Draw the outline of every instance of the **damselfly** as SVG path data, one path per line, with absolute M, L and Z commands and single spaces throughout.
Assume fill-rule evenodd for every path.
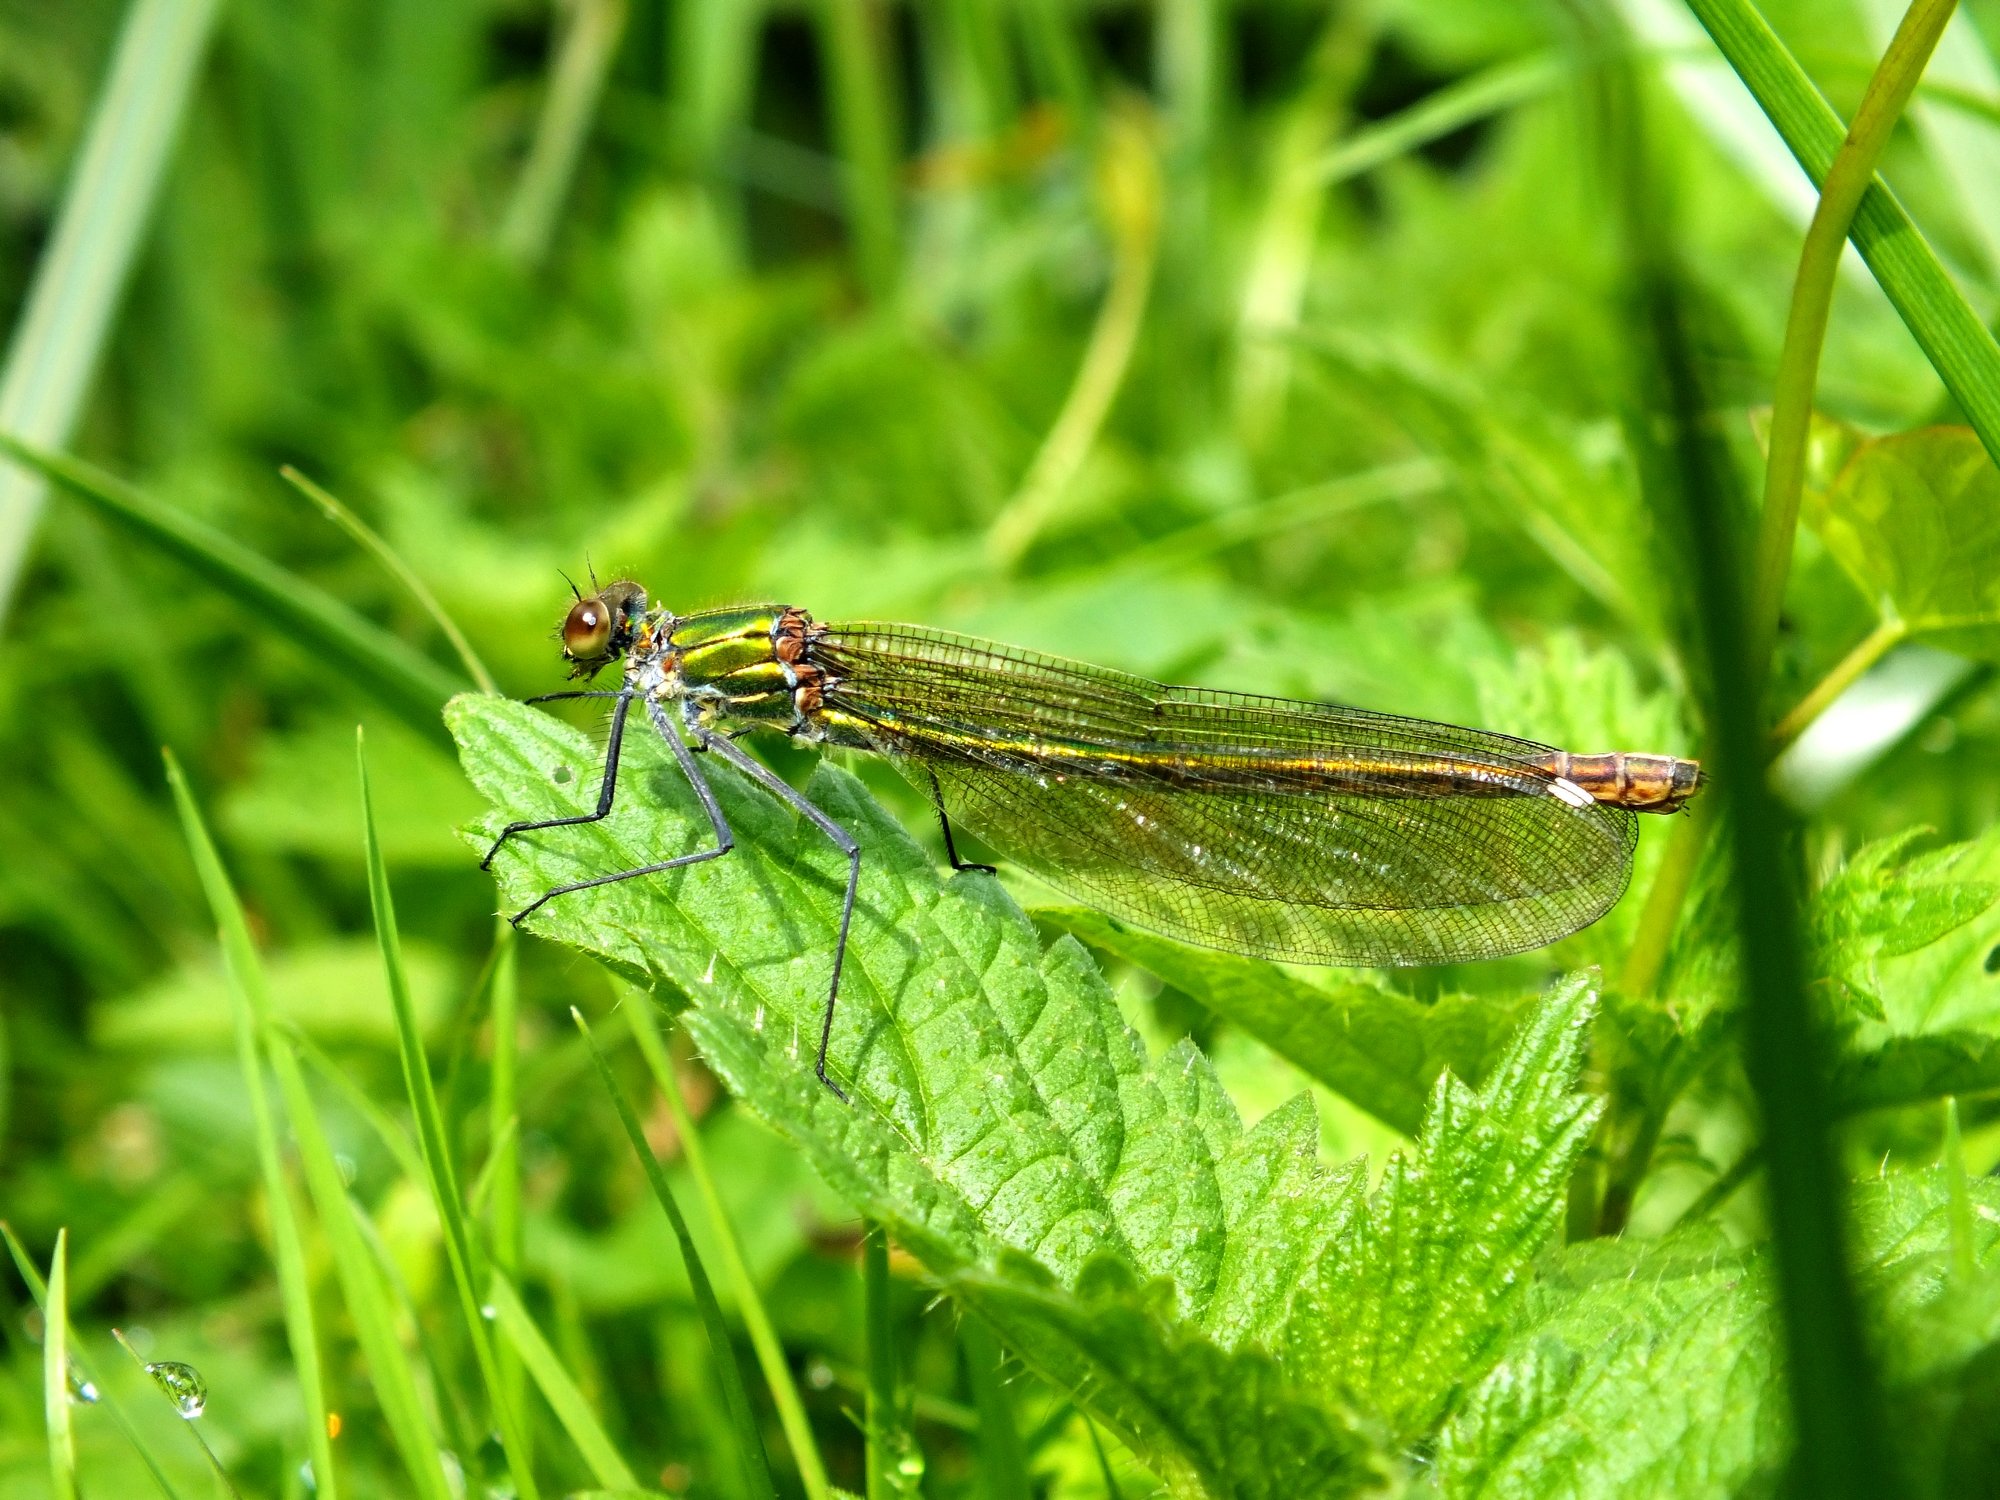
M 1416 965 L 1498 957 L 1546 945 L 1597 920 L 1624 892 L 1637 836 L 1635 813 L 1675 812 L 1703 785 L 1696 762 L 1651 753 L 1576 754 L 1494 733 L 1324 704 L 1158 684 L 1132 675 L 918 627 L 883 623 L 823 624 L 798 607 L 760 604 L 677 616 L 622 580 L 577 597 L 559 632 L 575 679 L 624 660 L 622 687 L 541 696 L 611 699 L 610 737 L 594 810 L 504 828 L 482 866 L 519 834 L 601 820 L 613 810 L 623 733 L 636 703 L 668 745 L 709 818 L 713 847 L 553 888 L 511 919 L 518 923 L 550 899 L 727 855 L 734 836 L 694 752 L 711 752 L 796 809 L 842 851 L 849 863 L 819 1041 L 817 1075 L 837 1094 L 826 1060 L 864 850 L 843 828 L 734 742 L 755 729 L 887 756 L 935 805 L 952 868 L 989 870 L 958 859 L 955 820 L 1051 883 L 1132 924 L 1200 945 L 1311 965 Z

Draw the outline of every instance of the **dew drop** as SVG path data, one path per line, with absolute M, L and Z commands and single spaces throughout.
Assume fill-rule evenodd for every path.
M 344 1185 L 351 1187 L 357 1179 L 358 1167 L 353 1157 L 345 1153 L 336 1152 L 334 1158 L 335 1164 Z
M 806 1377 L 808 1385 L 815 1390 L 824 1390 L 830 1388 L 835 1378 L 832 1367 L 825 1360 L 815 1360 L 807 1366 Z
M 492 1303 L 481 1304 L 480 1311 L 481 1317 L 488 1322 L 497 1320 L 497 1309 Z
M 306 1491 L 310 1493 L 317 1493 L 317 1480 L 310 1458 L 302 1461 L 298 1472 L 301 1483 Z
M 198 1419 L 205 1410 L 207 1398 L 206 1384 L 198 1371 L 191 1365 L 176 1361 L 160 1361 L 146 1364 L 145 1370 L 173 1403 L 179 1415 L 186 1420 Z
M 70 1402 L 80 1405 L 94 1405 L 101 1399 L 99 1389 L 72 1364 L 67 1371 L 67 1391 Z
M 453 1450 L 440 1448 L 438 1455 L 449 1493 L 458 1500 L 465 1495 L 465 1477 L 463 1464 Z

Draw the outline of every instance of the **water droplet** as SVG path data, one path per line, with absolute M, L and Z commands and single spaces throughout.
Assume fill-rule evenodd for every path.
M 493 1321 L 497 1319 L 497 1308 L 491 1303 L 481 1305 L 480 1312 L 483 1319 L 487 1321 Z
M 454 1451 L 447 1449 L 439 1449 L 439 1459 L 449 1493 L 457 1500 L 461 1500 L 465 1493 L 465 1478 L 463 1464 Z
M 567 785 L 572 779 L 572 773 L 569 767 L 565 765 L 558 765 L 552 773 L 553 780 L 559 785 Z
M 353 1157 L 347 1154 L 336 1152 L 334 1158 L 335 1164 L 344 1185 L 351 1187 L 357 1179 L 358 1167 Z
M 898 1461 L 897 1468 L 900 1474 L 912 1480 L 918 1479 L 923 1475 L 925 1466 L 922 1454 L 913 1448 L 906 1450 Z
M 834 1373 L 830 1365 L 823 1360 L 814 1360 L 807 1366 L 806 1377 L 808 1385 L 815 1390 L 824 1390 L 830 1388 L 834 1381 Z
M 146 1364 L 146 1371 L 169 1398 L 182 1418 L 192 1420 L 202 1416 L 208 1397 L 205 1382 L 195 1367 L 179 1361 L 161 1361 Z
M 84 1405 L 96 1404 L 100 1399 L 100 1393 L 96 1385 L 79 1371 L 72 1362 L 67 1372 L 67 1387 L 69 1399 L 75 1404 Z
M 317 1479 L 310 1459 L 306 1459 L 301 1464 L 299 1470 L 300 1482 L 309 1493 L 317 1493 Z

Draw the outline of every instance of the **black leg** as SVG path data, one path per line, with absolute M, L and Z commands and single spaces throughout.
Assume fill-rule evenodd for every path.
M 954 871 L 975 871 L 997 875 L 997 869 L 993 865 L 961 861 L 957 855 L 951 827 L 946 811 L 940 785 L 934 772 L 926 767 L 932 790 L 934 807 L 941 827 L 948 860 Z
M 816 1065 L 817 1076 L 824 1086 L 845 1103 L 848 1096 L 827 1074 L 827 1056 L 853 911 L 856 903 L 861 856 L 860 846 L 841 826 L 771 771 L 735 745 L 728 737 L 712 732 L 701 733 L 706 746 L 795 809 L 824 833 L 847 857 L 849 865 L 830 982 L 824 1011 Z
M 673 750 L 677 760 L 709 818 L 716 842 L 714 847 L 664 861 L 568 884 L 546 891 L 532 903 L 510 917 L 510 923 L 516 925 L 553 898 L 579 891 L 684 867 L 722 857 L 733 849 L 733 835 L 708 783 L 695 762 L 690 748 L 683 742 L 660 706 L 649 699 L 647 706 L 657 729 Z M 568 823 L 591 821 L 588 817 L 559 820 Z M 621 716 L 627 705 L 620 703 Z
M 610 813 L 613 804 L 624 728 L 633 694 L 629 690 L 615 693 L 569 693 L 553 694 L 527 701 L 536 702 L 557 698 L 612 697 L 618 700 L 613 713 L 604 769 L 597 806 L 593 812 L 547 820 L 516 822 L 503 829 L 483 859 L 480 868 L 486 870 L 503 844 L 514 834 L 556 827 L 569 826 L 602 820 Z

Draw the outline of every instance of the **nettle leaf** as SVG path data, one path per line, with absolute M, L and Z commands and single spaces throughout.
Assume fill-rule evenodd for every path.
M 1085 950 L 1070 936 L 1046 945 L 994 879 L 976 874 L 942 880 L 926 855 L 844 772 L 822 764 L 809 794 L 868 851 L 832 1054 L 855 1103 L 845 1105 L 819 1085 L 810 1067 L 845 864 L 814 830 L 725 771 L 712 779 L 739 837 L 728 860 L 551 902 L 528 925 L 694 1000 L 684 1023 L 733 1092 L 798 1145 L 832 1187 L 909 1249 L 960 1303 L 990 1321 L 1021 1356 L 1116 1430 L 1178 1495 L 1316 1497 L 1372 1493 L 1397 1480 L 1387 1441 L 1419 1438 L 1491 1356 L 1533 1261 L 1552 1237 L 1596 1105 L 1573 1090 L 1596 997 L 1583 979 L 1560 984 L 1532 1015 L 1480 1094 L 1445 1074 L 1434 1087 L 1420 1146 L 1388 1163 L 1381 1188 L 1367 1198 L 1363 1164 L 1325 1168 L 1310 1098 L 1301 1096 L 1246 1130 L 1201 1053 L 1184 1042 L 1150 1063 Z M 619 809 L 606 821 L 519 839 L 496 863 L 507 904 L 523 904 L 548 886 L 699 849 L 708 831 L 664 747 L 632 733 Z M 532 707 L 463 696 L 447 710 L 471 777 L 509 819 L 577 813 L 595 797 L 589 739 Z
M 2000 659 L 2000 475 L 1970 427 L 1938 426 L 1861 442 L 1825 490 L 1808 492 L 1803 513 L 1836 559 L 1883 614 L 1893 615 L 1940 646 L 1990 660 Z
M 1430 1004 L 1362 980 L 1340 977 L 1321 984 L 1266 960 L 1192 947 L 1148 933 L 1088 908 L 1044 908 L 1034 914 L 1097 948 L 1141 967 L 1242 1028 L 1316 1080 L 1394 1128 L 1414 1137 L 1423 1122 L 1436 1079 L 1447 1069 L 1474 1084 L 1484 1077 L 1527 1007 L 1527 998 L 1448 995 Z
M 1659 1241 L 1592 1242 L 1564 1251 L 1535 1289 L 1501 1355 L 1446 1424 L 1437 1449 L 1440 1489 L 1464 1500 L 1551 1495 L 1733 1497 L 1777 1488 L 1789 1446 L 1787 1396 L 1777 1362 L 1769 1250 L 1732 1248 L 1714 1231 L 1698 1230 Z M 1975 1272 L 1951 1276 L 1950 1194 L 1941 1169 L 1865 1183 L 1854 1191 L 1853 1227 L 1862 1288 L 1876 1314 L 1877 1346 L 1905 1468 L 1920 1494 L 1989 1493 L 1996 1475 L 1990 1439 L 1980 1426 L 1994 1415 L 1994 1364 L 2000 1356 L 2000 1185 L 1973 1183 Z

